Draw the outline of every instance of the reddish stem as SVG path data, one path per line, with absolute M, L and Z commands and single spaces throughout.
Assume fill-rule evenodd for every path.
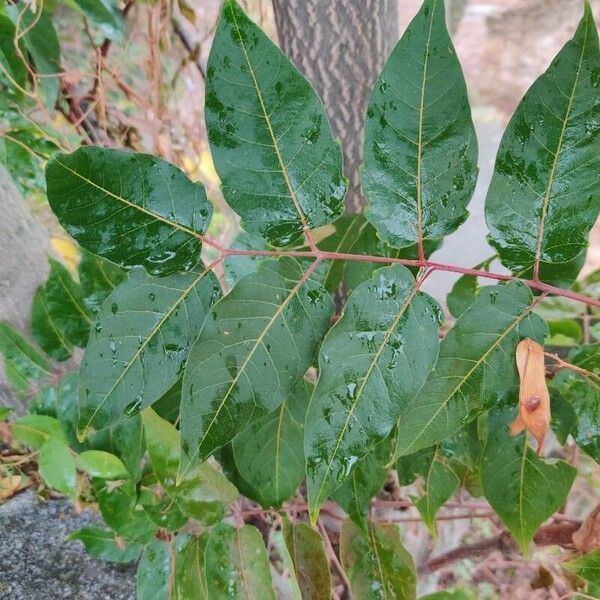
M 224 256 L 256 256 L 273 257 L 290 256 L 300 258 L 311 258 L 323 260 L 342 260 L 388 264 L 400 264 L 413 267 L 430 269 L 430 273 L 437 271 L 443 271 L 500 281 L 519 281 L 533 289 L 574 300 L 582 303 L 600 308 L 600 301 L 592 298 L 533 279 L 524 279 L 505 274 L 497 273 L 426 260 L 395 258 L 379 256 L 323 251 L 313 245 L 313 250 L 304 251 L 298 250 L 284 251 L 272 250 L 241 250 L 225 248 L 216 242 L 202 235 L 203 242 L 214 248 Z

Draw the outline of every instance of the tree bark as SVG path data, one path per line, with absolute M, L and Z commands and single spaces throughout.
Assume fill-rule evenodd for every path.
M 30 323 L 30 309 L 33 296 L 39 284 L 46 280 L 48 272 L 47 254 L 50 250 L 48 233 L 35 219 L 4 166 L 0 165 L 0 207 L 2 207 L 2 216 L 0 220 L 0 321 L 6 321 L 29 337 Z M 4 376 L 3 360 L 0 355 L 0 405 L 14 407 L 19 413 L 25 408 L 20 401 L 12 396 Z
M 398 21 L 397 0 L 272 0 L 281 47 L 314 86 L 324 102 L 334 133 L 341 141 L 344 155 L 345 171 L 350 180 L 346 203 L 348 212 L 358 212 L 364 204 L 360 189 L 359 167 L 362 162 L 363 128 L 365 111 L 372 87 L 388 55 L 398 39 Z

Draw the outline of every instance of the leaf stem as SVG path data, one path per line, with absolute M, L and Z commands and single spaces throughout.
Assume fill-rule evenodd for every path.
M 312 250 L 242 250 L 226 248 L 217 242 L 204 236 L 200 236 L 203 242 L 217 250 L 223 257 L 230 256 L 259 256 L 275 258 L 285 256 L 326 260 L 337 260 L 367 262 L 386 264 L 401 264 L 406 266 L 429 269 L 427 276 L 436 271 L 452 272 L 465 275 L 500 281 L 518 281 L 533 289 L 570 299 L 585 304 L 600 308 L 600 300 L 551 285 L 535 279 L 525 279 L 506 274 L 442 263 L 427 260 L 395 258 L 373 255 L 362 255 L 347 253 L 322 251 L 312 242 Z

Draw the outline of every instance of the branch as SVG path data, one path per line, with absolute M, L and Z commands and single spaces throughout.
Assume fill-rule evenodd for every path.
M 479 559 L 483 556 L 495 550 L 499 550 L 504 554 L 511 554 L 517 552 L 518 548 L 508 531 L 503 531 L 501 534 L 475 543 L 461 546 L 432 559 L 420 568 L 420 574 L 435 571 L 445 567 L 454 562 L 465 559 Z M 535 545 L 541 546 L 558 545 L 569 548 L 573 547 L 572 535 L 582 524 L 577 521 L 562 521 L 558 523 L 553 523 L 540 528 L 534 536 Z
M 340 260 L 402 265 L 428 269 L 432 272 L 437 271 L 452 272 L 477 277 L 500 281 L 518 281 L 533 289 L 546 293 L 567 298 L 582 303 L 600 308 L 600 300 L 596 299 L 532 279 L 524 279 L 510 275 L 469 268 L 426 260 L 394 258 L 372 255 L 360 255 L 354 254 L 322 251 L 313 244 L 311 250 L 301 251 L 238 250 L 225 248 L 215 241 L 203 236 L 199 236 L 202 241 L 215 249 L 224 256 L 255 256 L 276 257 L 287 256 L 325 260 Z

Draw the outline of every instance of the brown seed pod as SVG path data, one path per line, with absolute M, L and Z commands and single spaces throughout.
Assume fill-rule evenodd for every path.
M 516 360 L 520 378 L 519 405 L 519 414 L 511 426 L 511 435 L 516 435 L 524 429 L 528 430 L 534 437 L 538 444 L 537 454 L 542 455 L 545 436 L 548 431 L 551 417 L 549 395 L 546 383 L 545 372 L 544 351 L 541 345 L 530 339 L 524 339 L 518 345 L 516 351 Z

